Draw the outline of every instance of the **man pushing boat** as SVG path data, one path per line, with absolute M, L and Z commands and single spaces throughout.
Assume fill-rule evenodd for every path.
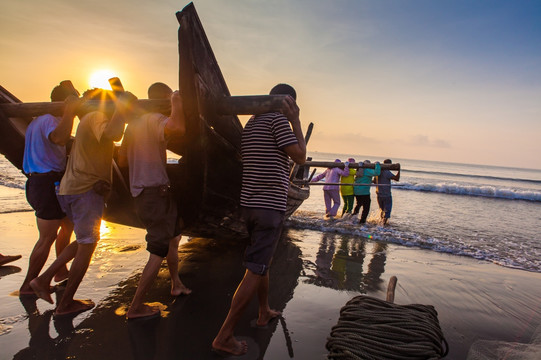
M 257 292 L 259 304 L 258 326 L 265 326 L 271 319 L 281 316 L 280 312 L 271 309 L 268 302 L 269 280 L 268 270 L 282 230 L 289 186 L 289 157 L 298 164 L 303 164 L 306 159 L 306 146 L 299 117 L 299 109 L 296 103 L 296 91 L 288 84 L 278 84 L 271 90 L 270 95 L 289 95 L 283 102 L 282 112 L 267 113 L 254 116 L 248 121 L 242 133 L 241 152 L 243 165 L 241 197 L 240 202 L 250 238 L 251 243 L 246 249 L 244 258 L 245 274 L 234 294 L 229 312 L 222 326 L 212 344 L 212 350 L 222 355 L 242 355 L 248 351 L 246 342 L 237 340 L 234 336 L 234 329 L 246 307 Z

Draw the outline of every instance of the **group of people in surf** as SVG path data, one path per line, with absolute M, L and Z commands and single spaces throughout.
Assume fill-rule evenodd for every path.
M 400 170 L 395 174 L 387 169 L 382 169 L 379 162 L 371 163 L 369 159 L 359 163 L 356 169 L 349 166 L 356 163 L 354 158 L 349 158 L 343 165 L 340 159 L 335 160 L 336 165 L 328 168 L 320 174 L 312 178 L 311 182 L 317 182 L 324 179 L 325 183 L 323 187 L 324 200 L 325 204 L 325 219 L 332 220 L 336 218 L 341 204 L 341 197 L 344 203 L 341 214 L 341 218 L 349 218 L 358 219 L 359 224 L 365 224 L 370 212 L 371 199 L 370 195 L 372 184 L 375 184 L 378 204 L 380 209 L 380 217 L 382 225 L 386 225 L 391 214 L 392 207 L 391 180 L 400 181 Z M 384 159 L 383 164 L 392 164 L 392 159 Z M 357 217 L 362 207 L 361 218 Z

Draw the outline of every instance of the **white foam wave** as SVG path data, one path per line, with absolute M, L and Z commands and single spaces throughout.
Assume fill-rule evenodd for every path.
M 410 231 L 395 228 L 391 226 L 385 227 L 369 222 L 364 226 L 359 225 L 357 217 L 344 220 L 340 219 L 330 221 L 322 219 L 321 215 L 305 211 L 297 211 L 287 222 L 288 226 L 292 228 L 309 229 L 324 232 L 328 232 L 361 237 L 372 240 L 376 240 L 411 247 L 416 247 L 439 252 L 470 257 L 479 260 L 488 261 L 502 266 L 536 272 L 541 272 L 541 252 L 535 249 L 529 249 L 526 255 L 526 248 L 519 251 L 500 251 L 496 248 L 488 246 L 469 244 L 458 240 L 454 241 L 427 236 Z
M 541 192 L 533 190 L 525 190 L 506 188 L 500 188 L 493 186 L 485 186 L 467 185 L 455 183 L 439 183 L 435 184 L 425 183 L 403 183 L 395 189 L 443 193 L 459 195 L 488 197 L 515 200 L 526 200 L 530 201 L 541 202 Z

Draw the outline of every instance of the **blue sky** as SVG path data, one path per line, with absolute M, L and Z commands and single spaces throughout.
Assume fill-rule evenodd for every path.
M 311 121 L 316 124 L 308 150 L 349 154 L 541 168 L 539 136 L 541 132 L 541 1 L 435 1 L 397 0 L 347 1 L 291 0 L 287 1 L 207 0 L 194 2 L 232 95 L 265 94 L 276 82 L 288 82 L 296 88 L 304 127 Z M 146 86 L 155 81 L 164 81 L 175 87 L 178 75 L 178 64 L 175 12 L 188 3 L 177 1 L 102 1 L 27 0 L 23 2 L 3 2 L 0 6 L 0 50 L 3 55 L 0 61 L 1 84 L 24 101 L 47 101 L 50 90 L 58 81 L 69 78 L 83 91 L 88 85 L 86 80 L 92 72 L 102 68 L 112 69 L 137 96 L 145 98 Z

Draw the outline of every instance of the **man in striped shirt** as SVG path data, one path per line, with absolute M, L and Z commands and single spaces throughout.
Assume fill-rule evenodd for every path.
M 241 150 L 243 165 L 241 200 L 242 211 L 252 243 L 246 249 L 244 260 L 245 274 L 234 295 L 229 312 L 220 330 L 212 344 L 213 350 L 223 355 L 241 355 L 247 353 L 247 345 L 245 341 L 239 341 L 233 336 L 234 328 L 251 299 L 257 294 L 259 301 L 259 316 L 256 324 L 263 327 L 272 319 L 280 315 L 280 312 L 271 309 L 268 303 L 268 294 L 269 284 L 268 269 L 281 233 L 286 207 L 289 184 L 289 157 L 298 164 L 303 164 L 306 159 L 306 146 L 299 117 L 299 109 L 296 103 L 296 91 L 288 84 L 278 84 L 271 90 L 270 95 L 289 95 L 284 100 L 281 112 L 260 114 L 251 118 L 245 126 L 242 136 Z

